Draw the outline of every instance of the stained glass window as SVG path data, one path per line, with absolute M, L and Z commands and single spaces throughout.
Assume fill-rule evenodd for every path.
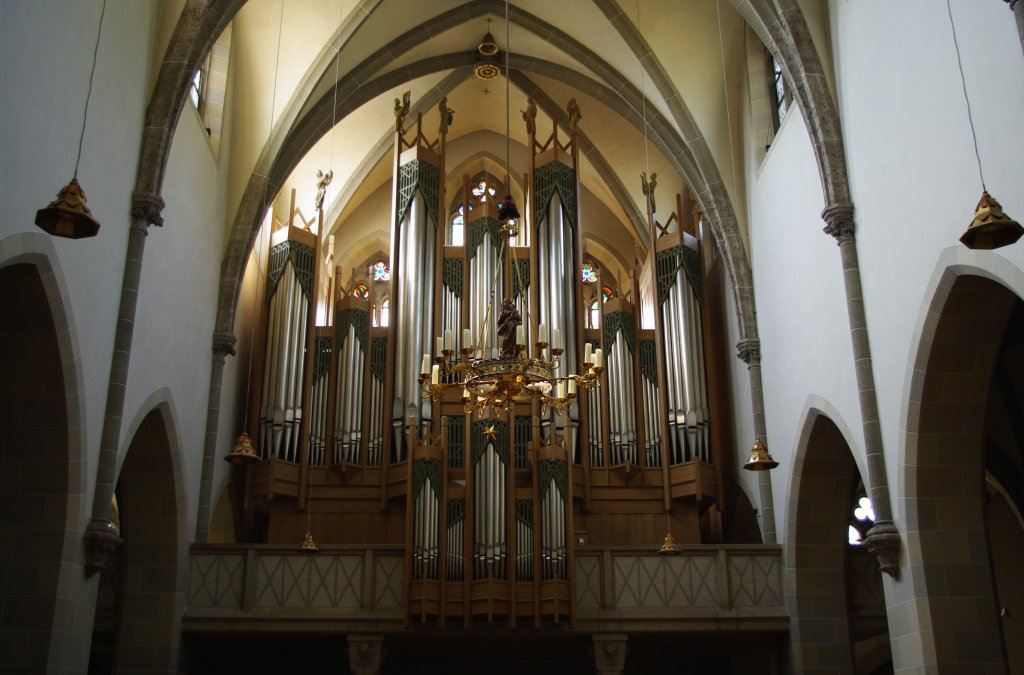
M 607 286 L 602 286 L 602 302 L 607 302 L 610 298 L 614 297 L 615 293 L 614 290 Z
M 365 299 L 369 299 L 369 292 L 367 287 L 365 284 L 359 283 L 353 291 L 353 295 L 360 298 Z
M 594 283 L 598 280 L 594 266 L 590 263 L 583 263 L 581 273 L 583 283 Z
M 488 196 L 493 197 L 497 190 L 485 180 L 480 180 L 471 190 L 473 195 L 477 198 L 479 202 L 483 203 L 487 201 Z
M 383 260 L 379 260 L 373 264 L 370 270 L 374 281 L 388 281 L 390 278 L 390 271 L 385 261 Z

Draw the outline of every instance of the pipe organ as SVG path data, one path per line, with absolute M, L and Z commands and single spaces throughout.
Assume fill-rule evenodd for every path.
M 622 294 L 601 304 L 597 325 L 588 325 L 579 271 L 582 259 L 578 143 L 574 132 L 564 139 L 556 126 L 545 140 L 529 134 L 530 166 L 521 186 L 506 175 L 506 191 L 519 195 L 524 217 L 516 237 L 503 233 L 494 198 L 466 208 L 463 243 L 446 244 L 448 184 L 445 162 L 446 124 L 435 139 L 426 138 L 422 114 L 408 130 L 396 124 L 390 280 L 334 277 L 335 296 L 329 326 L 313 326 L 322 227 L 285 225 L 272 234 L 270 270 L 259 334 L 262 372 L 252 393 L 260 463 L 245 469 L 245 504 L 254 538 L 276 543 L 298 542 L 308 527 L 320 545 L 401 544 L 405 547 L 404 600 L 407 621 L 508 621 L 574 621 L 574 553 L 577 547 L 646 544 L 656 548 L 668 527 L 681 544 L 705 541 L 709 508 L 718 498 L 719 472 L 713 461 L 702 330 L 702 266 L 698 239 L 684 231 L 675 213 L 666 226 L 651 218 L 655 326 L 640 325 L 639 267 Z M 514 397 L 501 412 L 486 407 L 474 413 L 455 387 L 432 401 L 419 377 L 443 352 L 455 365 L 498 357 L 498 309 L 505 296 L 513 298 L 530 341 L 541 342 L 541 323 L 558 329 L 564 346 L 553 376 L 566 378 L 598 348 L 606 357 L 599 388 L 582 389 L 564 413 L 532 396 Z M 391 303 L 387 326 L 377 319 L 385 301 Z M 469 176 L 461 178 L 462 195 L 469 200 Z

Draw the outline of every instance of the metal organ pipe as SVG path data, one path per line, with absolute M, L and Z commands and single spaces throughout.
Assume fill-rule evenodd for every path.
M 301 406 L 303 357 L 305 352 L 306 321 L 309 304 L 290 259 L 285 264 L 271 300 L 268 314 L 267 365 L 264 372 L 264 385 L 261 398 L 260 441 L 261 453 L 266 458 L 272 455 L 286 461 L 296 461 L 298 457 L 298 429 L 303 415 Z
M 422 398 L 418 379 L 421 354 L 432 352 L 432 335 L 433 297 L 432 282 L 434 278 L 434 240 L 437 232 L 426 216 L 425 200 L 418 190 L 411 200 L 406 214 L 400 222 L 398 236 L 399 277 L 394 283 L 394 293 L 398 298 L 395 335 L 396 340 L 394 369 L 395 389 L 391 421 L 393 428 L 394 456 L 397 462 L 405 459 L 403 426 L 408 417 L 416 416 L 422 424 L 430 419 L 431 407 L 429 398 Z

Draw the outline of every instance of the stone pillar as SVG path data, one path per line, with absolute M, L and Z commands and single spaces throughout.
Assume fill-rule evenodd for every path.
M 101 436 L 92 515 L 84 537 L 88 553 L 85 572 L 91 576 L 103 570 L 108 553 L 118 548 L 121 542 L 110 520 L 110 507 L 115 485 L 118 444 L 121 428 L 128 372 L 146 236 L 150 225 L 163 226 L 162 211 L 165 202 L 158 194 L 134 192 L 132 196 L 131 222 L 108 387 L 105 413 Z
M 882 441 L 863 297 L 855 235 L 854 208 L 852 204 L 829 205 L 821 214 L 827 224 L 823 231 L 836 238 L 840 249 L 859 397 L 866 456 L 868 493 L 876 516 L 875 523 L 866 536 L 862 544 L 877 557 L 881 571 L 898 578 L 899 570 L 898 557 L 901 537 L 893 522 Z
M 384 638 L 383 634 L 355 634 L 348 636 L 348 650 L 350 670 L 353 675 L 379 675 L 386 652 L 383 642 Z
M 216 455 L 217 434 L 219 425 L 219 413 L 224 366 L 227 355 L 235 355 L 236 336 L 229 333 L 215 333 L 213 337 L 212 354 L 212 364 L 208 396 L 208 404 L 204 443 L 204 447 L 195 538 L 195 543 L 206 543 L 211 515 L 212 485 Z
M 760 367 L 760 343 L 758 338 L 745 338 L 737 344 L 737 356 L 747 364 L 751 390 L 755 438 L 768 446 L 767 440 L 762 378 Z M 763 541 L 767 544 L 777 544 L 777 539 L 774 510 L 773 490 L 770 471 L 758 471 L 760 509 Z
M 598 633 L 592 635 L 595 662 L 595 666 L 597 675 L 622 675 L 626 659 L 628 635 L 623 633 Z
M 1016 23 L 1022 46 L 1024 50 L 1024 0 L 1005 0 L 1009 5 L 1015 16 Z

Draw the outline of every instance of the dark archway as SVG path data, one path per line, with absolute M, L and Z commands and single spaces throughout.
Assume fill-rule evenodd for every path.
M 871 554 L 850 543 L 849 531 L 853 506 L 864 493 L 862 480 L 847 440 L 834 421 L 823 413 L 813 410 L 808 414 L 794 466 L 785 549 L 786 602 L 793 620 L 790 633 L 792 668 L 795 673 L 848 674 L 863 672 L 861 666 L 878 652 L 882 653 L 881 663 L 888 663 L 889 644 L 881 577 L 877 562 Z
M 39 268 L 32 263 L 17 263 L 0 268 L 0 509 L 4 513 L 0 526 L 0 669 L 6 673 L 39 672 L 48 666 L 55 634 L 68 629 L 59 616 L 67 608 L 58 591 L 65 535 L 69 481 L 69 437 L 64 371 L 54 319 Z
M 187 547 L 183 544 L 184 524 L 184 497 L 180 492 L 181 478 L 168 404 L 161 404 L 147 414 L 137 428 L 124 460 L 116 489 L 122 540 L 116 631 L 113 661 L 113 672 L 177 672 L 180 618 L 185 606 L 185 593 Z
M 905 501 L 908 559 L 904 566 L 908 579 L 894 587 L 897 611 L 914 619 L 902 638 L 936 664 L 935 672 L 1004 672 L 1005 648 L 1001 638 L 999 611 L 987 542 L 984 490 L 988 456 L 986 433 L 986 411 L 990 408 L 992 388 L 1000 386 L 997 374 L 1010 320 L 1022 300 L 1000 282 L 973 273 L 988 274 L 962 265 L 943 269 L 917 351 L 906 416 Z

